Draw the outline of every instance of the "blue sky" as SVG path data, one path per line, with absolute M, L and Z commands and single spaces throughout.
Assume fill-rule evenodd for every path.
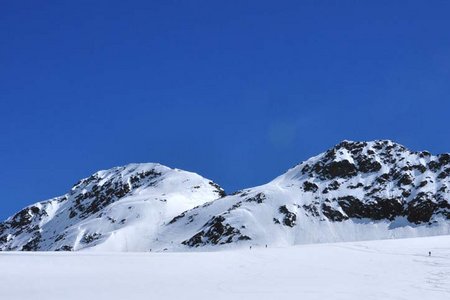
M 429 150 L 435 153 L 450 152 L 448 116 L 450 111 L 450 1 L 297 1 L 44 1 L 3 1 L 0 13 L 0 165 L 1 195 L 0 218 L 5 218 L 26 205 L 65 193 L 78 180 L 98 170 L 134 162 L 156 162 L 196 172 L 217 182 L 229 191 L 264 183 L 280 174 L 293 165 L 323 151 L 344 139 L 357 140 L 392 139 L 414 150 Z

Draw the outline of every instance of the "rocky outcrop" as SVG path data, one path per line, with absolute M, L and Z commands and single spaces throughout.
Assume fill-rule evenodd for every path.
M 222 216 L 217 216 L 208 221 L 203 227 L 204 229 L 193 236 L 189 239 L 182 242 L 182 244 L 192 247 L 196 247 L 208 245 L 221 245 L 239 241 L 251 240 L 251 238 L 247 236 L 242 234 L 238 229 L 233 227 L 229 224 L 225 223 L 225 218 Z

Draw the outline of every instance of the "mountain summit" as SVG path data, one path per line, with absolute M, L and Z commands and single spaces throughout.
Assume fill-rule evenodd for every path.
M 0 250 L 71 250 L 90 249 L 114 251 L 185 250 L 201 247 L 235 247 L 253 245 L 289 245 L 307 243 L 397 238 L 445 234 L 450 234 L 450 154 L 434 156 L 427 151 L 413 152 L 387 139 L 369 142 L 344 141 L 325 152 L 299 164 L 267 184 L 239 191 L 229 196 L 216 184 L 195 174 L 154 164 L 131 165 L 97 173 L 75 185 L 68 194 L 26 208 L 0 225 Z
M 89 248 L 112 251 L 146 251 L 152 239 L 166 222 L 184 211 L 224 195 L 224 191 L 215 183 L 196 174 L 176 169 L 172 169 L 159 164 L 149 163 L 145 164 L 133 164 L 98 172 L 80 181 L 65 195 L 29 206 L 0 224 L 0 250 L 79 250 Z
M 450 205 L 449 201 L 450 173 L 450 155 L 446 154 L 434 156 L 427 152 L 412 152 L 400 145 L 388 140 L 369 142 L 358 142 L 344 141 L 327 151 L 296 166 L 267 184 L 257 187 L 243 190 L 231 195 L 186 212 L 174 219 L 168 227 L 181 227 L 169 230 L 186 233 L 175 243 L 193 247 L 239 243 L 259 245 L 290 245 L 304 243 L 347 241 L 419 236 L 450 233 Z

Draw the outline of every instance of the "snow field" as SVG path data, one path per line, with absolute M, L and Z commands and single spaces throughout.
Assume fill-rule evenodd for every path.
M 60 252 L 40 252 L 30 253 L 8 252 L 0 253 L 0 299 L 14 300 L 19 299 L 93 299 L 97 300 L 134 299 L 259 299 L 373 299 L 450 299 L 450 236 L 377 241 L 304 245 L 282 248 L 258 248 L 211 252 L 122 253 L 103 253 L 82 251 L 74 253 Z M 428 251 L 432 251 L 432 256 L 428 257 Z

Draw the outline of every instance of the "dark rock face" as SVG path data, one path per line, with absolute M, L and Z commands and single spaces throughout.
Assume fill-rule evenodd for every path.
M 410 222 L 418 224 L 425 222 L 429 222 L 433 214 L 437 207 L 437 204 L 435 203 L 430 199 L 416 199 L 412 201 L 408 204 L 408 212 L 407 217 Z
M 358 161 L 358 170 L 363 173 L 365 173 L 378 172 L 381 168 L 382 167 L 380 163 L 376 161 L 374 161 L 368 158 L 360 158 Z
M 330 206 L 329 204 L 323 203 L 321 208 L 324 215 L 326 217 L 330 220 L 333 221 L 339 221 L 337 222 L 348 220 L 348 217 L 344 215 L 339 211 Z
M 251 240 L 251 238 L 247 236 L 242 234 L 239 230 L 226 223 L 224 223 L 225 219 L 223 216 L 216 216 L 209 220 L 203 227 L 204 229 L 196 234 L 191 238 L 182 242 L 182 244 L 192 247 L 197 247 L 206 245 L 210 244 L 215 245 L 219 245 L 231 243 L 236 241 L 240 241 Z
M 323 194 L 327 194 L 330 191 L 338 190 L 340 186 L 340 183 L 337 181 L 333 181 L 333 182 L 329 184 L 327 188 L 325 188 L 322 192 Z
M 357 170 L 356 166 L 351 163 L 347 160 L 343 160 L 341 161 L 333 161 L 328 164 L 323 166 L 317 165 L 314 167 L 318 174 L 322 175 L 323 177 L 328 179 L 341 178 L 351 178 L 357 174 Z
M 443 154 L 439 155 L 439 159 L 438 159 L 440 164 L 443 166 L 445 165 L 449 165 L 450 163 L 450 154 L 448 153 Z
M 303 190 L 306 192 L 317 192 L 318 188 L 319 187 L 315 184 L 308 181 L 305 181 L 303 184 Z
M 255 202 L 259 204 L 263 203 L 263 202 L 266 198 L 265 194 L 263 193 L 259 193 L 254 196 L 246 199 L 245 201 L 248 202 Z
M 450 205 L 448 201 L 442 197 L 438 195 L 434 194 L 421 192 L 410 202 L 408 204 L 406 212 L 407 217 L 410 222 L 418 224 L 430 222 L 432 216 L 436 214 L 440 214 L 450 220 Z
M 337 199 L 339 204 L 345 213 L 349 218 L 367 218 L 375 220 L 380 220 L 385 219 L 392 220 L 399 216 L 401 216 L 404 214 L 403 203 L 400 199 L 378 199 L 377 202 L 366 204 L 360 200 L 352 196 L 345 196 Z
M 284 216 L 282 222 L 283 220 L 283 225 L 290 227 L 294 227 L 296 224 L 297 217 L 296 214 L 288 210 L 286 206 L 285 205 L 280 207 L 279 208 L 279 213 L 283 214 Z
M 447 168 L 441 172 L 438 176 L 437 178 L 440 179 L 444 179 L 450 176 L 450 168 Z
M 320 216 L 319 211 L 319 210 L 316 205 L 311 204 L 309 205 L 304 205 L 302 206 L 305 211 L 306 211 L 307 215 L 312 215 L 310 216 L 316 217 Z
M 402 175 L 398 181 L 398 185 L 409 185 L 413 182 L 413 178 L 408 174 L 403 174 L 405 175 Z

